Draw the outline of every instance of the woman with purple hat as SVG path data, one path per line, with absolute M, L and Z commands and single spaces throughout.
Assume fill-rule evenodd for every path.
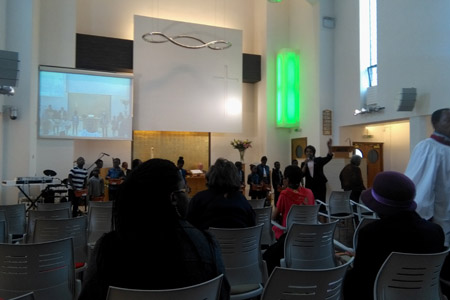
M 373 187 L 362 192 L 361 199 L 364 204 L 377 213 L 380 219 L 365 226 L 359 231 L 353 268 L 347 272 L 344 282 L 344 296 L 345 300 L 354 299 L 373 299 L 373 286 L 377 273 L 388 256 L 393 252 L 420 253 L 436 253 L 444 250 L 444 234 L 441 227 L 422 218 L 415 211 L 417 206 L 414 201 L 415 193 L 415 185 L 408 177 L 401 173 L 390 171 L 378 173 L 374 180 Z

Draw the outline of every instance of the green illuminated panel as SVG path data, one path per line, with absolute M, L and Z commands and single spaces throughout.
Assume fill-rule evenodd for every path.
M 289 49 L 283 49 L 278 52 L 276 66 L 277 70 L 276 79 L 277 80 L 276 85 L 277 88 L 276 93 L 276 119 L 277 127 L 291 128 L 300 126 L 299 95 L 299 55 L 295 50 Z

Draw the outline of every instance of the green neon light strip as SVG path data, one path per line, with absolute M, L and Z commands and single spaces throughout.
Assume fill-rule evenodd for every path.
M 300 116 L 299 81 L 299 55 L 295 50 L 289 49 L 281 49 L 277 56 L 277 67 L 276 65 L 277 72 L 276 77 L 277 81 L 276 85 L 277 89 L 276 94 L 276 121 L 277 127 L 291 128 L 300 126 L 300 121 L 299 114 Z

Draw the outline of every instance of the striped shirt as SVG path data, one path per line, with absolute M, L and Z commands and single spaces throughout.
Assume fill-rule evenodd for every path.
M 73 177 L 72 178 L 73 187 L 69 187 L 69 188 L 77 190 L 83 189 L 85 182 L 86 176 L 87 178 L 88 173 L 86 169 L 81 169 L 76 166 L 70 170 L 69 176 Z

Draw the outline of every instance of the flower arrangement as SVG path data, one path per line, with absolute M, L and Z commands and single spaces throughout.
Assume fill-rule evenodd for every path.
M 252 142 L 247 139 L 245 140 L 239 140 L 233 139 L 235 140 L 231 141 L 231 144 L 234 149 L 238 149 L 239 151 L 243 151 L 251 147 L 252 147 L 251 144 Z

